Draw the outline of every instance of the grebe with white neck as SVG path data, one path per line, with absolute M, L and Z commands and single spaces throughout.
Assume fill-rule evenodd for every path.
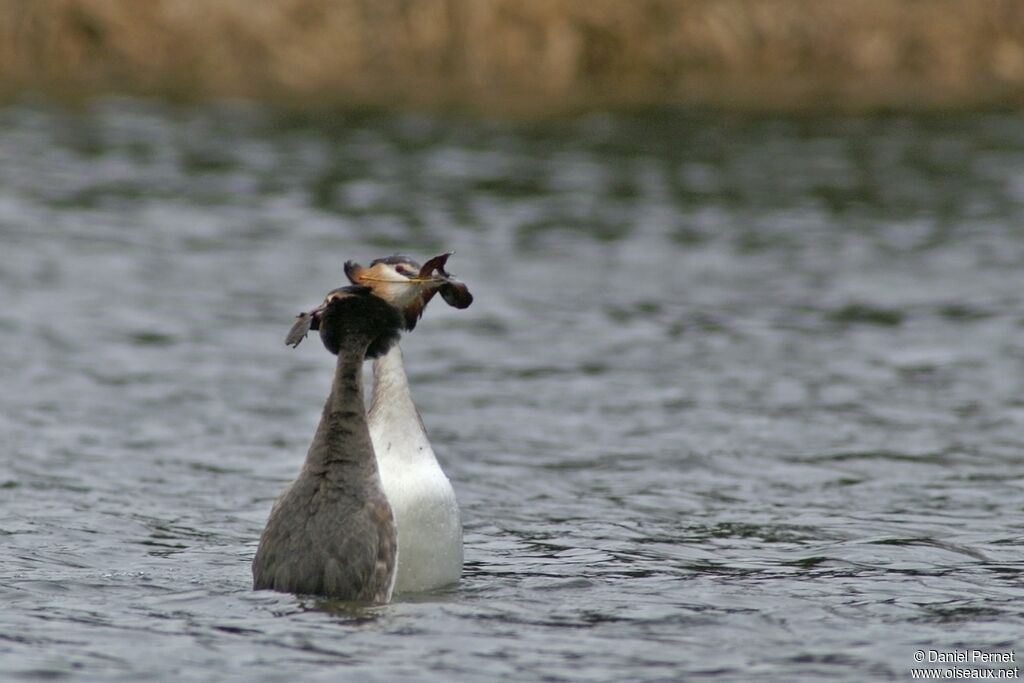
M 395 593 L 423 592 L 455 583 L 460 579 L 463 559 L 463 544 L 460 512 L 453 488 L 438 462 L 427 436 L 421 417 L 412 400 L 400 347 L 396 344 L 375 360 L 373 368 L 374 383 L 368 422 L 383 488 L 394 513 L 398 536 L 399 553 Z M 472 304 L 472 296 L 464 284 L 455 280 L 443 269 L 449 254 L 442 254 L 421 266 L 403 255 L 374 260 L 367 269 L 349 261 L 345 266 L 345 273 L 354 284 L 367 286 L 378 296 L 404 313 L 406 330 L 412 330 L 430 299 L 438 292 L 453 307 L 464 308 Z
M 396 345 L 387 353 L 374 361 L 373 371 L 374 383 L 368 422 L 383 489 L 392 508 L 398 533 L 399 555 L 395 593 L 421 592 L 455 583 L 460 579 L 463 560 L 463 547 L 461 517 L 454 490 L 437 460 L 418 412 L 412 400 L 404 367 L 401 349 Z

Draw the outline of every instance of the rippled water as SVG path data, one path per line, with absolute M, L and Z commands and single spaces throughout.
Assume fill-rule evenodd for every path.
M 857 119 L 752 119 L 671 115 L 597 116 L 527 128 L 410 116 L 286 117 L 240 106 L 174 110 L 116 100 L 76 114 L 28 104 L 0 110 L 0 501 L 0 679 L 301 680 L 795 681 L 909 679 L 915 649 L 1011 651 L 1024 633 L 1024 118 L 1007 115 Z M 340 264 L 402 251 L 423 257 L 455 248 L 450 267 L 477 295 L 472 309 L 456 311 L 436 302 L 403 345 L 418 406 L 463 505 L 467 566 L 459 587 L 366 610 L 250 589 L 249 563 L 272 500 L 298 470 L 328 386 L 334 360 L 315 343 L 288 350 L 282 341 L 294 315 L 343 281 Z

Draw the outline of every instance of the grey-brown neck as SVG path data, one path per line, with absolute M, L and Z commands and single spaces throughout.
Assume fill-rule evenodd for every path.
M 273 506 L 252 564 L 254 588 L 322 595 L 363 602 L 384 603 L 390 600 L 396 573 L 397 537 L 392 510 L 382 489 L 365 415 L 362 387 L 362 366 L 369 339 L 348 330 L 337 336 L 339 349 L 333 384 L 301 474 Z
M 334 473 L 351 485 L 350 474 L 354 469 L 367 474 L 376 473 L 376 463 L 366 421 L 362 382 L 362 365 L 369 340 L 356 338 L 348 340 L 339 350 L 332 386 L 324 407 L 320 423 L 306 457 L 305 468 L 309 473 L 326 475 L 334 480 Z

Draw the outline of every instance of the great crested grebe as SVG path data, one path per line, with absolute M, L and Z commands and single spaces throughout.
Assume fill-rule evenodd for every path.
M 437 460 L 411 396 L 399 345 L 395 344 L 373 362 L 374 383 L 368 422 L 384 490 L 392 507 L 398 532 L 399 556 L 395 592 L 399 593 L 422 592 L 457 582 L 461 575 L 463 556 L 462 529 L 459 509 L 454 491 Z M 444 270 L 449 253 L 429 259 L 422 267 L 410 258 L 398 255 L 374 260 L 368 268 L 350 261 L 345 264 L 345 272 L 352 283 L 370 288 L 374 294 L 402 311 L 406 330 L 412 330 L 430 299 L 438 292 L 453 307 L 466 309 L 474 300 L 468 288 Z
M 288 336 L 289 343 L 310 329 L 318 329 L 325 348 L 338 356 L 334 379 L 320 421 L 299 476 L 274 504 L 252 563 L 254 588 L 333 597 L 352 601 L 384 603 L 391 599 L 396 577 L 398 542 L 393 513 L 383 490 L 366 419 L 362 382 L 363 359 L 380 356 L 396 343 L 404 323 L 402 314 L 392 305 L 373 295 L 367 287 L 351 286 L 330 291 L 322 305 L 302 315 Z

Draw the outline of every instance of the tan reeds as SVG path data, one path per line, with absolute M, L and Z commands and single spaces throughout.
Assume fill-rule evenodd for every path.
M 1016 0 L 473 0 L 0 0 L 0 92 L 9 96 L 29 89 L 59 96 L 123 92 L 191 98 L 244 97 L 302 106 L 446 107 L 516 114 L 543 114 L 599 107 L 699 105 L 753 109 L 930 109 L 1024 103 L 1024 4 Z

